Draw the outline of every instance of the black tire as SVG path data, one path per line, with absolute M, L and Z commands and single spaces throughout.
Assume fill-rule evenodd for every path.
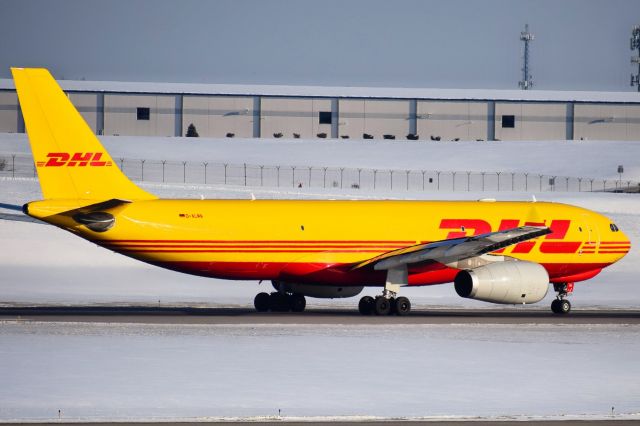
M 408 298 L 404 297 L 398 297 L 395 301 L 395 308 L 394 310 L 397 315 L 402 316 L 409 314 L 411 310 L 411 304 Z
M 569 301 L 569 300 L 564 299 L 560 301 L 559 308 L 560 314 L 568 314 L 571 310 L 571 304 Z
M 570 312 L 571 308 L 571 303 L 566 299 L 558 300 L 560 299 L 556 299 L 552 302 L 551 307 L 552 311 L 556 314 L 567 314 Z
M 397 314 L 396 309 L 396 300 L 394 297 L 390 297 L 388 300 L 390 305 L 390 308 L 389 315 L 393 315 Z
M 270 307 L 271 312 L 289 312 L 290 308 L 289 296 L 276 292 L 270 294 L 270 300 L 269 298 Z
M 391 304 L 389 300 L 382 296 L 378 296 L 375 300 L 374 311 L 375 314 L 380 316 L 389 314 L 391 310 Z
M 269 310 L 270 304 L 270 295 L 267 293 L 263 292 L 257 294 L 254 299 L 254 306 L 257 312 L 265 312 Z
M 305 310 L 306 304 L 306 300 L 303 294 L 295 294 L 289 297 L 290 308 L 292 312 L 302 312 Z
M 373 297 L 369 296 L 365 296 L 360 299 L 358 307 L 359 311 L 362 315 L 371 315 L 374 311 L 375 301 Z

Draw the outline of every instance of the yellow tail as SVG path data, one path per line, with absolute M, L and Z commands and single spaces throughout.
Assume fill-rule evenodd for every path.
M 11 68 L 44 198 L 49 199 L 105 200 L 112 199 L 145 200 L 158 198 L 135 186 L 119 169 L 116 164 L 48 71 L 44 69 Z

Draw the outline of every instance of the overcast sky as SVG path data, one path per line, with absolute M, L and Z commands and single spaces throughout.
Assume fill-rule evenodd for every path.
M 205 1 L 201 0 L 82 0 L 64 1 L 0 0 L 0 77 L 10 77 L 9 66 L 40 66 L 49 68 L 57 78 L 97 80 L 228 83 L 245 83 L 454 88 L 516 88 L 521 77 L 522 45 L 518 37 L 527 22 L 535 36 L 531 49 L 531 69 L 536 89 L 630 91 L 631 57 L 629 42 L 632 26 L 640 24 L 640 0 L 232 0 Z

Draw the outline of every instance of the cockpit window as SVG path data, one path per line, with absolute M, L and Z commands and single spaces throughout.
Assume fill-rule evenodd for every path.
M 610 226 L 611 231 L 614 232 L 618 232 L 619 230 L 619 229 L 615 224 L 611 223 Z

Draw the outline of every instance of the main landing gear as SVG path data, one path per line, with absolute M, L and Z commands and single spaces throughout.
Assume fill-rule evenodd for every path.
M 306 305 L 306 300 L 303 294 L 292 294 L 277 292 L 267 293 L 263 292 L 256 295 L 254 302 L 255 309 L 259 312 L 265 312 L 269 311 L 278 312 L 304 312 Z
M 395 314 L 401 316 L 408 315 L 411 309 L 411 304 L 408 298 L 404 297 L 399 297 L 395 298 L 394 295 L 387 293 L 374 298 L 370 296 L 365 296 L 361 298 L 358 306 L 359 310 L 362 315 L 388 315 Z
M 401 316 L 408 315 L 411 309 L 411 304 L 408 298 L 404 297 L 395 297 L 400 289 L 401 285 L 406 285 L 408 282 L 408 273 L 406 265 L 400 265 L 387 270 L 387 274 L 383 294 L 374 298 L 370 296 L 366 296 L 362 297 L 359 303 L 359 310 L 362 315 L 386 315 L 395 314 Z
M 558 294 L 556 298 L 551 305 L 551 310 L 556 314 L 568 314 L 571 309 L 571 305 L 570 301 L 566 298 L 569 294 L 573 292 L 574 283 L 554 283 L 554 289 Z

